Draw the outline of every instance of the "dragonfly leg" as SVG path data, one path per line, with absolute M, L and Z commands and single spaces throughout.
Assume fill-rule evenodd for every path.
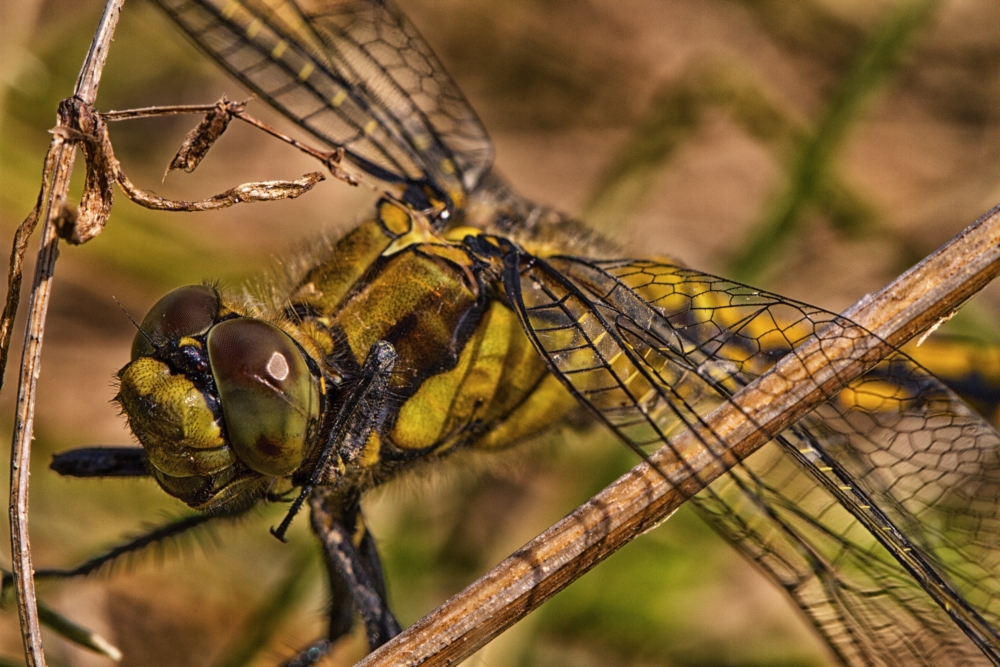
M 315 664 L 328 654 L 332 646 L 333 642 L 327 639 L 319 639 L 282 664 L 281 667 L 308 667 Z
M 83 477 L 132 477 L 149 475 L 145 450 L 138 447 L 82 447 L 55 454 L 49 467 L 62 476 Z
M 152 546 L 161 544 L 210 521 L 222 518 L 233 518 L 236 514 L 213 515 L 209 514 L 197 514 L 180 518 L 147 531 L 88 560 L 73 568 L 49 568 L 36 570 L 35 579 L 65 579 L 90 575 L 120 558 L 125 557 Z M 2 580 L 3 590 L 11 583 L 10 574 L 4 573 Z
M 348 584 L 340 574 L 339 566 L 329 556 L 326 561 L 330 590 L 329 623 L 327 636 L 316 640 L 284 663 L 280 667 L 308 667 L 317 663 L 330 652 L 336 640 L 349 634 L 353 625 L 355 610 L 354 597 Z M 380 561 L 376 551 L 374 541 L 366 530 L 358 552 L 365 568 L 373 574 L 372 583 L 376 588 L 382 600 L 386 599 Z
M 310 499 L 313 529 L 323 546 L 330 578 L 332 596 L 328 640 L 332 642 L 350 631 L 354 607 L 359 611 L 364 621 L 370 648 L 374 650 L 400 632 L 400 626 L 389 609 L 386 599 L 386 589 L 381 565 L 373 538 L 364 526 L 356 499 L 346 502 L 337 496 L 315 493 Z
M 339 410 L 322 449 L 308 479 L 301 483 L 302 489 L 279 526 L 271 531 L 276 538 L 285 542 L 285 534 L 295 516 L 305 501 L 319 485 L 333 481 L 330 477 L 331 471 L 337 469 L 337 460 L 348 465 L 353 464 L 362 453 L 371 433 L 380 430 L 386 416 L 384 408 L 389 393 L 388 386 L 398 353 L 388 341 L 380 340 L 372 344 L 367 358 L 358 373 L 360 378 Z

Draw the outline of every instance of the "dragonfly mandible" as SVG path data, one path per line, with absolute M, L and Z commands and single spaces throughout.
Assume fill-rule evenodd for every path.
M 578 229 L 569 219 L 519 198 L 490 173 L 491 145 L 477 118 L 412 26 L 393 6 L 380 3 L 319 3 L 298 12 L 290 3 L 164 3 L 201 45 L 263 96 L 308 129 L 337 146 L 388 190 L 375 218 L 351 233 L 364 238 L 331 249 L 335 255 L 357 253 L 380 268 L 365 276 L 321 275 L 351 262 L 321 262 L 299 277 L 289 300 L 276 303 L 280 326 L 267 330 L 286 346 L 278 356 L 286 361 L 305 351 L 303 367 L 291 372 L 317 385 L 306 389 L 296 438 L 314 447 L 315 433 L 334 433 L 338 463 L 316 451 L 294 452 L 291 466 L 248 463 L 243 451 L 222 456 L 231 467 L 184 470 L 172 482 L 171 454 L 152 461 L 163 486 L 198 507 L 231 507 L 272 492 L 272 479 L 289 477 L 352 513 L 356 506 L 323 490 L 336 488 L 359 492 L 417 461 L 454 449 L 510 444 L 542 426 L 514 413 L 511 405 L 573 406 L 547 384 L 561 386 L 639 450 L 661 441 L 733 392 L 818 327 L 838 318 L 801 303 L 663 262 L 563 257 L 551 243 Z M 939 573 L 968 609 L 956 613 L 961 624 L 978 615 L 995 625 L 995 513 L 992 459 L 996 434 L 936 381 L 899 358 L 844 393 L 696 501 L 718 528 L 785 587 L 843 661 L 976 660 L 977 652 L 885 549 L 925 576 Z M 146 413 L 139 364 L 144 358 L 194 377 L 206 360 L 183 352 L 180 338 L 194 338 L 216 365 L 211 330 L 221 341 L 225 322 L 242 322 L 241 305 L 209 288 L 196 288 L 154 308 L 134 346 L 134 362 L 123 370 L 125 408 L 143 443 L 162 454 Z M 375 301 L 350 301 L 375 291 L 391 268 L 409 276 L 415 267 L 394 263 L 413 253 L 454 271 L 435 288 L 458 286 L 489 296 L 464 297 L 457 292 L 439 303 L 456 309 L 445 328 L 453 359 L 428 371 L 415 362 L 438 360 L 411 342 L 398 314 L 382 313 L 383 334 L 349 327 L 346 317 L 375 311 Z M 487 355 L 468 352 L 470 341 L 494 341 L 489 318 L 505 319 L 507 360 L 518 350 L 520 374 L 496 374 L 485 386 L 463 385 L 450 375 L 461 362 L 488 376 Z M 420 391 L 433 378 L 464 387 L 475 400 L 442 415 L 445 424 L 429 435 L 407 428 L 406 407 L 425 412 L 433 397 Z M 201 369 L 199 394 L 220 387 L 211 419 L 233 437 L 224 376 Z M 867 536 L 849 510 L 893 524 L 893 538 L 881 545 Z M 352 423 L 324 382 L 372 406 Z M 373 645 L 395 630 L 383 599 L 369 633 Z M 197 327 L 173 326 L 178 308 L 186 314 L 192 297 L 197 306 Z M 378 570 L 372 545 L 363 540 L 360 557 L 369 571 Z M 517 387 L 504 404 L 495 393 L 501 382 Z M 376 388 L 357 392 L 357 378 L 371 377 Z M 379 586 L 351 583 L 354 589 L 381 594 Z M 345 292 L 324 303 L 335 285 Z M 213 439 L 208 451 L 231 446 Z M 541 356 L 525 355 L 529 342 Z M 978 639 L 988 649 L 996 637 Z

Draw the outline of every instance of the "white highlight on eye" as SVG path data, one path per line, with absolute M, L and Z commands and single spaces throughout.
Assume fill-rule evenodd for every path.
M 279 352 L 275 351 L 272 354 L 266 365 L 266 370 L 269 376 L 275 380 L 282 381 L 286 379 L 290 372 L 290 367 L 285 356 Z

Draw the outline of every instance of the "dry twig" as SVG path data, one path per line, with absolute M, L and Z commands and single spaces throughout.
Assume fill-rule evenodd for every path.
M 28 529 L 28 491 L 30 448 L 33 430 L 34 402 L 46 314 L 51 293 L 51 285 L 58 248 L 56 221 L 64 208 L 75 154 L 75 144 L 58 133 L 54 133 L 46 159 L 42 188 L 36 208 L 18 231 L 13 254 L 26 248 L 27 237 L 39 218 L 43 223 L 27 321 L 11 450 L 11 484 L 9 509 L 14 583 L 22 635 L 28 667 L 41 667 L 45 665 L 34 585 Z M 109 47 L 124 0 L 108 0 L 74 90 L 74 98 L 86 105 L 94 102 Z M 4 315 L 11 319 L 3 322 L 5 340 L 16 310 L 18 300 L 13 288 L 20 286 L 23 255 L 13 259 L 9 282 L 8 305 Z M 6 362 L 6 348 L 1 361 Z

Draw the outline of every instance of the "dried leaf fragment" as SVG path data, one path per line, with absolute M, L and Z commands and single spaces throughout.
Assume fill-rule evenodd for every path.
M 224 96 L 216 104 L 214 108 L 206 114 L 198 126 L 188 133 L 181 146 L 169 165 L 165 175 L 175 170 L 183 170 L 189 173 L 193 172 L 214 144 L 223 134 L 234 116 L 243 112 L 246 107 L 246 102 L 232 102 Z
M 119 165 L 114 157 L 106 125 L 92 107 L 75 98 L 67 98 L 59 104 L 59 123 L 52 131 L 79 145 L 85 155 L 86 169 L 82 198 L 75 215 L 61 215 L 57 221 L 57 232 L 59 236 L 74 245 L 82 244 L 100 233 L 106 224 L 113 202 L 113 185 Z
M 200 201 L 173 200 L 164 198 L 137 188 L 120 169 L 116 173 L 119 185 L 127 197 L 133 202 L 150 209 L 193 212 L 222 209 L 241 203 L 294 199 L 310 190 L 325 178 L 321 172 L 311 172 L 298 179 L 255 182 L 243 184 L 221 193 Z

